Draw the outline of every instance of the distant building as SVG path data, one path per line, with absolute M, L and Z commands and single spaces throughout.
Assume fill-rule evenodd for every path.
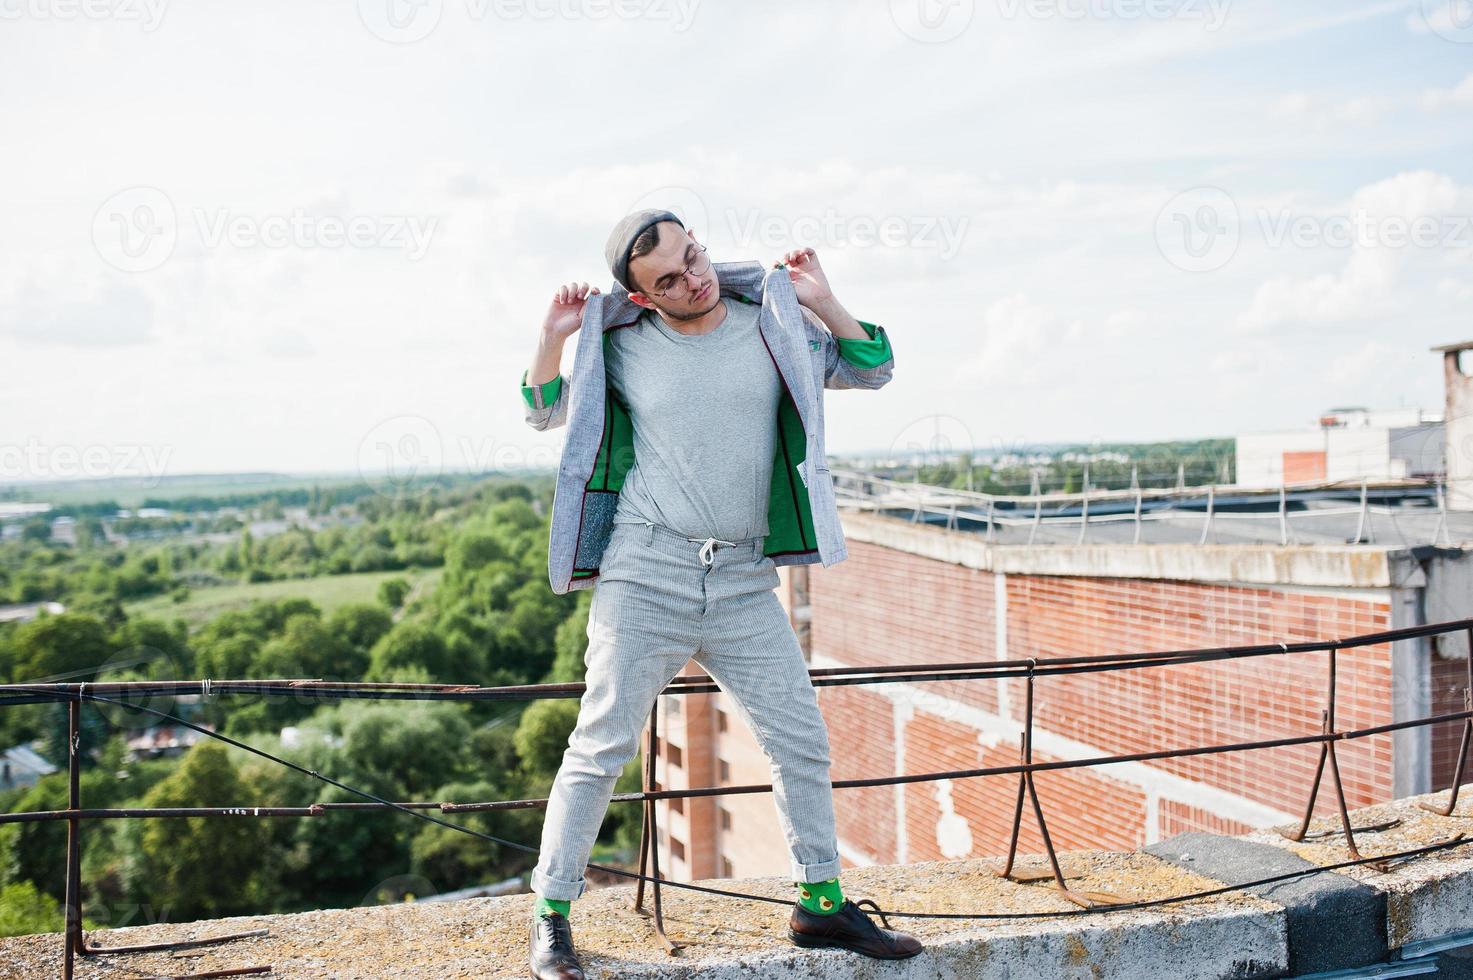
M 25 523 L 32 518 L 50 511 L 52 506 L 48 503 L 5 501 L 0 503 L 0 540 L 11 540 L 21 537 Z
M 51 504 L 40 502 L 22 502 L 6 501 L 0 503 L 0 521 L 10 521 L 23 520 L 36 515 L 45 513 L 51 509 Z
M 55 615 L 65 612 L 65 606 L 61 603 L 53 601 L 44 601 L 18 604 L 0 605 L 0 623 L 15 622 L 27 622 L 35 619 L 43 612 Z
M 1316 425 L 1282 431 L 1240 434 L 1236 440 L 1236 484 L 1245 487 L 1265 487 L 1283 484 L 1371 480 L 1431 479 L 1444 475 L 1444 428 L 1442 416 L 1417 409 L 1373 411 L 1362 408 L 1335 408 L 1322 415 Z
M 341 747 L 343 743 L 343 738 L 328 732 L 311 729 L 305 730 L 297 726 L 286 726 L 281 729 L 279 734 L 283 748 L 292 749 L 299 748 L 307 744 L 307 739 L 303 736 L 310 733 L 317 742 L 334 748 Z
M 34 785 L 41 777 L 57 771 L 57 767 L 48 762 L 30 747 L 22 745 L 5 750 L 0 756 L 0 789 L 6 790 Z
M 1464 355 L 1473 348 L 1473 341 L 1465 341 L 1431 348 L 1443 355 L 1445 399 L 1444 405 L 1447 437 L 1446 505 L 1455 511 L 1473 511 L 1473 451 L 1469 451 L 1473 444 L 1473 377 L 1465 370 Z
M 164 724 L 150 727 L 141 731 L 127 740 L 127 746 L 131 757 L 136 758 L 142 757 L 151 758 L 180 755 L 207 736 L 191 728 L 175 724 Z

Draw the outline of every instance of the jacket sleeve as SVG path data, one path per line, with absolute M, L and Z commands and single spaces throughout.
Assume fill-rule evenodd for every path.
M 893 353 L 884 327 L 864 321 L 858 321 L 869 336 L 868 340 L 836 338 L 813 312 L 805 307 L 800 307 L 803 315 L 809 351 L 822 351 L 825 363 L 825 389 L 878 389 L 890 381 L 893 369 Z
M 533 428 L 540 431 L 560 426 L 566 423 L 570 381 L 560 374 L 551 380 L 540 385 L 527 385 L 527 371 L 521 375 L 521 391 L 525 404 L 525 421 Z

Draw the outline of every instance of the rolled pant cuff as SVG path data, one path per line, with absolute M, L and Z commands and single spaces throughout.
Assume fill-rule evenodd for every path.
M 794 882 L 813 883 L 827 881 L 838 877 L 840 872 L 840 861 L 837 856 L 833 860 L 815 864 L 801 864 L 794 861 L 791 866 Z
M 581 897 L 587 884 L 584 879 L 573 882 L 556 879 L 534 869 L 531 878 L 531 890 L 546 900 L 571 901 Z

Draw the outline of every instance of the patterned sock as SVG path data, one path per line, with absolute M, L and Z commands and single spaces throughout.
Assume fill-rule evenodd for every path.
M 805 909 L 818 915 L 828 915 L 836 913 L 843 903 L 844 897 L 837 877 L 826 881 L 811 883 L 796 883 L 799 893 L 799 904 Z
M 539 896 L 534 905 L 533 913 L 534 917 L 541 917 L 556 911 L 565 918 L 569 916 L 571 901 L 550 900 Z

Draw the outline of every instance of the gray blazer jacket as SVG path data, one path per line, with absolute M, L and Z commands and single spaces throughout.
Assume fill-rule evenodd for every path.
M 893 358 L 883 326 L 863 323 L 872 340 L 882 343 L 885 360 L 872 367 L 860 367 L 844 357 L 835 338 L 812 313 L 799 305 L 786 268 L 766 270 L 757 262 L 715 263 L 721 294 L 760 306 L 758 328 L 786 391 L 779 412 L 779 452 L 774 464 L 774 488 L 764 551 L 777 565 L 821 562 L 826 567 L 847 557 L 825 450 L 824 388 L 880 388 L 892 378 Z M 565 377 L 552 404 L 544 404 L 540 386 L 524 386 L 527 423 L 537 430 L 569 425 L 557 476 L 549 540 L 548 572 L 555 593 L 593 586 L 611 530 L 618 490 L 633 459 L 628 417 L 606 386 L 603 337 L 607 331 L 633 322 L 644 310 L 616 283 L 608 293 L 590 296 L 585 306 L 571 378 Z

